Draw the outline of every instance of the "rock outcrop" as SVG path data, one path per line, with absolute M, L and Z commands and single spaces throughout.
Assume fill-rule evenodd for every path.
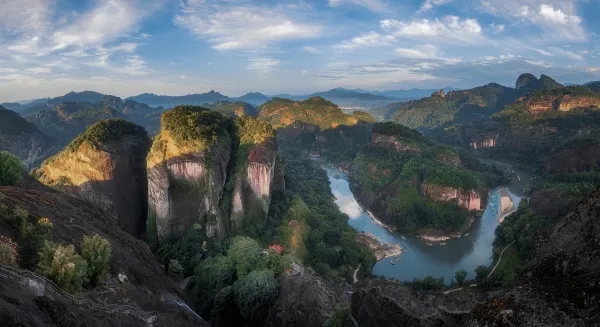
M 464 321 L 469 318 L 469 312 L 477 303 L 483 299 L 483 295 L 475 292 L 456 292 L 445 295 L 437 292 L 416 291 L 406 286 L 401 286 L 397 283 L 392 281 L 368 280 L 357 283 L 350 299 L 351 313 L 359 326 L 381 327 L 386 326 L 410 327 L 435 326 L 463 326 Z
M 193 224 L 199 224 L 208 237 L 224 238 L 234 229 L 240 227 L 246 217 L 257 219 L 256 223 L 263 223 L 268 213 L 272 191 L 284 188 L 282 172 L 277 155 L 277 144 L 275 140 L 275 132 L 269 124 L 250 117 L 242 117 L 235 120 L 201 107 L 180 106 L 163 114 L 161 121 L 162 126 L 160 134 L 155 138 L 148 159 L 149 215 L 148 223 L 154 237 L 161 242 L 171 237 L 182 238 Z
M 109 119 L 94 124 L 84 133 L 79 136 L 63 151 L 45 161 L 39 169 L 34 172 L 35 176 L 42 182 L 47 185 L 59 187 L 66 191 L 86 198 L 102 207 L 117 217 L 118 225 L 134 237 L 138 237 L 145 232 L 147 213 L 147 187 L 146 156 L 150 146 L 150 139 L 143 128 L 132 123 L 117 119 Z
M 358 232 L 357 235 L 357 240 L 358 242 L 367 246 L 372 249 L 375 256 L 378 261 L 385 258 L 390 257 L 394 257 L 399 255 L 403 252 L 403 248 L 398 244 L 381 243 L 371 234 L 364 232 Z
M 497 134 L 493 136 L 481 136 L 475 137 L 471 140 L 470 145 L 473 149 L 477 149 L 495 147 L 497 143 L 498 139 L 498 134 Z
M 335 293 L 329 288 L 327 284 L 312 271 L 304 268 L 294 263 L 295 269 L 291 269 L 290 272 L 281 279 L 279 296 L 276 302 L 271 308 L 268 317 L 263 325 L 271 327 L 286 326 L 310 327 L 315 326 L 323 326 L 325 322 L 329 317 L 337 301 Z
M 232 218 L 236 228 L 241 227 L 243 217 L 248 216 L 264 219 L 268 212 L 274 186 L 284 181 L 280 178 L 275 182 L 276 176 L 276 172 L 282 173 L 280 165 L 281 164 L 276 152 L 277 150 L 275 139 L 263 140 L 260 144 L 252 145 L 244 161 L 236 164 L 237 167 L 235 177 L 235 183 L 233 199 L 233 207 Z M 238 156 L 238 160 L 244 160 Z
M 597 219 L 600 211 L 600 192 L 598 190 L 539 239 L 533 252 L 522 270 L 521 280 L 516 286 L 484 303 L 474 309 L 467 326 L 594 326 L 600 319 L 600 305 L 597 298 L 600 293 L 600 267 L 598 263 L 600 259 L 600 224 Z
M 112 303 L 120 308 L 138 307 L 145 312 L 155 312 L 161 325 L 172 326 L 206 326 L 205 322 L 197 320 L 193 323 L 186 318 L 182 318 L 184 310 L 179 307 L 165 302 L 166 297 L 181 300 L 178 295 L 178 290 L 171 279 L 165 273 L 146 243 L 133 237 L 116 226 L 116 218 L 109 212 L 89 200 L 52 189 L 28 177 L 23 187 L 0 187 L 0 204 L 1 216 L 19 211 L 27 213 L 27 221 L 36 222 L 42 217 L 47 218 L 52 225 L 52 241 L 59 244 L 72 244 L 79 247 L 83 237 L 97 234 L 110 242 L 112 253 L 109 265 L 109 281 L 103 288 L 102 293 L 89 292 L 82 296 L 92 298 L 96 296 L 102 299 L 102 307 Z M 40 297 L 34 294 L 39 291 L 15 281 L 6 281 L 4 273 L 0 280 L 0 326 L 147 326 L 144 322 L 132 316 L 100 310 L 92 309 L 85 303 L 81 305 L 67 300 L 61 294 L 49 293 Z M 0 234 L 16 239 L 17 232 L 7 219 L 0 219 Z M 128 282 L 124 283 L 117 282 L 117 275 L 126 275 Z
M 480 191 L 474 190 L 464 190 L 457 188 L 448 186 L 424 184 L 421 184 L 421 191 L 424 196 L 434 201 L 446 201 L 457 200 L 459 205 L 470 211 L 478 211 L 483 210 L 485 202 L 485 198 Z
M 397 152 L 418 152 L 420 151 L 417 147 L 406 140 L 402 141 L 397 139 L 395 135 L 388 135 L 377 133 L 373 133 L 371 136 L 370 146 L 375 147 L 388 149 L 393 150 Z
M 0 151 L 6 151 L 13 154 L 23 161 L 24 165 L 30 168 L 52 154 L 56 149 L 56 140 L 52 137 L 42 134 L 35 126 L 24 119 L 17 113 L 0 106 Z
M 217 113 L 202 108 L 181 106 L 162 114 L 161 122 L 162 128 L 160 134 L 156 136 L 147 159 L 149 216 L 148 221 L 150 233 L 155 233 L 159 241 L 163 241 L 170 237 L 182 238 L 194 224 L 199 223 L 208 236 L 224 237 L 228 229 L 227 219 L 223 218 L 219 205 L 228 175 L 228 167 L 231 159 L 233 127 L 230 120 Z

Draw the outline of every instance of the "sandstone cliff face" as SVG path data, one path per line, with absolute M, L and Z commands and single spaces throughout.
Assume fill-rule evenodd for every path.
M 453 187 L 438 185 L 431 185 L 423 183 L 421 186 L 421 193 L 426 197 L 434 201 L 446 201 L 457 200 L 459 205 L 470 211 L 479 211 L 484 209 L 484 202 L 482 194 L 476 190 L 463 190 Z
M 475 137 L 471 140 L 470 145 L 473 149 L 477 149 L 495 147 L 497 144 L 499 134 L 494 135 L 496 136 L 481 136 Z
M 153 237 L 162 242 L 172 237 L 182 238 L 194 224 L 199 224 L 208 237 L 221 239 L 227 236 L 236 228 L 241 227 L 244 219 L 251 217 L 258 224 L 263 223 L 268 213 L 272 192 L 284 188 L 283 172 L 277 156 L 277 145 L 273 128 L 267 123 L 251 117 L 230 118 L 201 107 L 180 106 L 163 114 L 161 131 L 154 141 L 147 161 L 148 175 L 149 228 Z
M 407 142 L 398 140 L 395 136 L 391 135 L 387 135 L 376 133 L 371 134 L 371 139 L 370 146 L 394 150 L 398 152 L 419 152 L 420 150 L 414 145 Z
M 124 135 L 116 140 L 101 144 L 94 145 L 87 141 L 83 141 L 77 146 L 69 147 L 62 152 L 44 162 L 42 166 L 35 173 L 36 177 L 46 185 L 57 186 L 70 193 L 79 195 L 101 206 L 115 216 L 120 227 L 134 237 L 138 237 L 145 232 L 147 213 L 147 190 L 146 157 L 150 144 L 150 140 L 142 128 L 138 126 L 138 135 Z M 96 124 L 89 129 L 95 129 Z
M 243 217 L 249 215 L 258 218 L 266 218 L 271 200 L 271 195 L 273 191 L 274 187 L 281 187 L 282 180 L 279 175 L 276 182 L 276 172 L 282 173 L 279 160 L 276 153 L 277 149 L 275 141 L 272 140 L 266 144 L 258 144 L 251 147 L 246 158 L 247 164 L 236 167 L 236 176 L 233 200 L 233 206 L 232 219 L 236 228 L 241 227 Z
M 32 124 L 28 122 L 15 112 L 6 109 L 0 105 L 0 151 L 6 151 L 11 153 L 21 159 L 26 167 L 30 168 L 40 161 L 49 156 L 52 152 L 56 150 L 55 144 L 56 140 L 49 136 L 43 134 Z
M 231 144 L 227 142 L 221 142 L 207 150 L 194 152 L 182 152 L 176 141 L 164 132 L 155 140 L 148 161 L 148 184 L 149 224 L 155 224 L 158 238 L 161 242 L 172 236 L 182 238 L 193 225 L 198 222 L 210 237 L 224 237 L 228 229 L 227 224 L 219 209 L 219 203 L 223 194 L 223 190 L 227 177 L 227 169 L 231 156 Z
M 557 110 L 564 111 L 569 111 L 576 108 L 589 108 L 591 107 L 600 108 L 600 98 L 596 97 L 592 97 L 578 96 L 577 97 L 566 95 L 556 100 L 555 106 Z

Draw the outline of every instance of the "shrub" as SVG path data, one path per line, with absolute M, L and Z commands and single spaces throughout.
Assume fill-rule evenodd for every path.
M 0 151 L 0 186 L 13 186 L 25 175 L 26 171 L 24 167 L 19 158 L 5 151 Z
M 60 287 L 69 292 L 78 292 L 87 281 L 87 263 L 76 253 L 73 245 L 64 246 L 60 245 L 56 246 L 47 241 L 40 251 L 39 256 L 40 259 L 37 268 L 37 272 L 51 279 Z
M 15 266 L 18 255 L 17 246 L 10 238 L 4 236 L 0 236 L 0 264 L 12 266 Z
M 330 318 L 325 322 L 324 327 L 353 327 L 354 325 L 351 316 L 351 310 L 349 305 L 346 301 L 345 303 L 341 303 L 337 304 Z
M 172 277 L 176 277 L 179 278 L 184 275 L 183 274 L 184 269 L 182 265 L 176 260 L 170 260 L 169 263 L 168 268 L 168 272 Z
M 22 265 L 26 268 L 33 268 L 37 264 L 38 258 L 38 254 L 50 234 L 52 230 L 52 222 L 47 218 L 40 218 L 37 222 L 33 223 L 29 220 L 29 214 L 27 211 L 17 208 L 13 209 L 9 209 L 6 207 L 0 207 L 0 216 L 6 217 L 12 227 L 15 231 L 16 237 L 15 239 L 18 245 L 18 250 Z
M 249 274 L 236 282 L 233 288 L 235 302 L 240 310 L 240 313 L 243 317 L 252 321 L 259 321 L 267 313 L 268 309 L 275 301 L 278 294 L 278 286 L 272 271 L 268 270 L 262 270 L 258 271 L 253 271 Z
M 237 274 L 238 278 L 245 276 L 259 264 L 261 249 L 260 245 L 252 238 L 238 236 L 233 239 L 231 244 L 227 251 L 227 256 L 233 261 Z
M 482 285 L 485 279 L 489 274 L 491 272 L 491 268 L 487 266 L 483 265 L 479 265 L 475 270 L 476 276 L 475 281 L 476 279 L 477 284 Z
M 102 238 L 97 234 L 92 237 L 86 236 L 83 237 L 82 246 L 82 256 L 87 264 L 87 277 L 91 285 L 94 286 L 98 285 L 106 276 L 108 272 L 111 253 L 111 245 L 107 240 Z
M 458 284 L 461 285 L 463 284 L 467 276 L 467 271 L 466 271 L 463 269 L 458 271 L 455 274 L 455 278 Z

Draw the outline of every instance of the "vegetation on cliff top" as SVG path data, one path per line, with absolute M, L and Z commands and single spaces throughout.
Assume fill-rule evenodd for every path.
M 361 121 L 374 121 L 373 117 L 364 113 L 359 113 L 357 116 L 345 114 L 339 106 L 330 101 L 320 97 L 313 97 L 303 101 L 294 101 L 289 99 L 279 98 L 274 98 L 260 106 L 259 111 L 259 118 L 269 122 L 276 128 L 284 127 L 292 124 L 295 122 L 300 122 L 318 126 L 323 130 L 336 127 L 342 125 L 354 125 Z
M 127 136 L 131 136 L 148 137 L 144 128 L 133 123 L 120 119 L 107 119 L 98 122 L 89 127 L 85 132 L 80 135 L 68 145 L 66 149 L 70 152 L 76 152 L 84 142 L 95 148 L 108 143 L 121 140 Z

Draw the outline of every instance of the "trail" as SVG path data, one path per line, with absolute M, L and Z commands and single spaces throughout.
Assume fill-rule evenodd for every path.
M 490 273 L 485 277 L 486 279 L 490 277 L 493 273 L 501 261 L 502 257 L 503 254 L 505 250 L 509 248 L 516 240 L 513 240 L 512 242 L 501 251 L 501 254 L 498 261 Z
M 354 270 L 353 279 L 353 284 L 354 284 L 358 281 L 357 276 L 357 274 L 360 268 L 361 268 L 361 264 L 359 264 L 359 266 Z

